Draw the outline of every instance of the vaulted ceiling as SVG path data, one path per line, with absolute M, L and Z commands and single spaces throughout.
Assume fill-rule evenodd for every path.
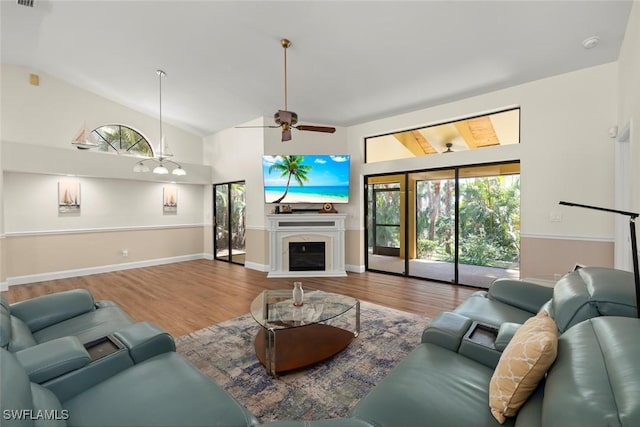
M 19 6 L 15 0 L 1 0 L 1 64 L 18 65 L 49 74 L 150 115 L 157 115 L 157 68 L 168 73 L 163 85 L 163 115 L 167 121 L 203 136 L 263 116 L 269 117 L 284 105 L 281 37 L 293 41 L 288 53 L 289 109 L 297 112 L 301 122 L 345 126 L 442 103 L 533 80 L 617 60 L 632 0 L 498 1 L 224 1 L 88 1 L 34 0 L 34 7 Z M 585 50 L 581 42 L 591 36 L 599 36 L 599 46 Z

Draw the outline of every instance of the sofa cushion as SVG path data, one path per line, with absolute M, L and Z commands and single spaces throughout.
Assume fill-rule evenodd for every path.
M 484 291 L 478 291 L 461 303 L 454 311 L 456 313 L 482 323 L 498 326 L 506 322 L 523 323 L 529 318 L 535 315 L 535 312 L 531 312 L 492 298 L 488 292 Z
M 563 276 L 556 284 L 552 301 L 547 307 L 561 333 L 584 320 L 603 315 L 608 316 L 627 316 L 636 317 L 634 279 L 632 273 L 620 270 L 600 267 L 585 267 Z
M 458 353 L 453 352 L 431 343 L 424 343 L 411 352 L 366 396 L 355 407 L 351 415 L 378 427 L 422 427 L 426 425 L 439 426 L 500 426 L 489 410 L 489 384 L 493 370 Z M 507 424 L 512 424 L 512 419 L 508 419 Z
M 10 306 L 11 314 L 23 320 L 29 327 L 32 332 L 34 332 L 73 317 L 95 310 L 94 301 L 90 292 L 85 289 L 75 289 L 41 296 L 18 302 Z
M 192 365 L 173 351 L 155 357 L 133 366 L 64 402 L 63 407 L 69 411 L 69 426 L 206 426 L 245 426 L 257 424 L 256 419 L 220 387 L 207 378 Z
M 20 319 L 10 315 L 9 325 L 10 329 L 10 339 L 6 348 L 13 353 L 36 345 L 37 343 L 27 325 Z
M 489 393 L 489 401 L 492 414 L 500 423 L 504 423 L 507 417 L 515 416 L 517 412 L 536 388 L 555 359 L 557 354 L 557 328 L 554 322 L 544 310 L 537 315 L 526 321 L 516 332 L 502 354 L 491 379 Z
M 125 327 L 132 324 L 133 320 L 121 309 L 117 306 L 110 306 L 90 311 L 85 313 L 50 326 L 33 333 L 35 340 L 40 343 L 67 336 L 75 336 L 84 344 L 105 336 Z
M 640 426 L 640 420 L 640 356 L 640 346 L 637 341 L 640 334 L 640 320 L 636 318 L 616 317 L 598 317 L 580 323 L 561 335 L 558 341 L 558 357 L 547 375 L 544 396 L 542 415 L 542 425 L 549 427 L 563 427 L 601 425 L 614 426 Z
M 17 417 L 6 417 L 7 411 L 10 415 L 14 411 L 28 411 L 33 410 L 33 402 L 31 392 L 31 384 L 24 370 L 19 363 L 14 355 L 3 349 L 0 349 L 0 410 L 2 414 L 2 427 L 27 426 L 32 426 L 31 420 L 21 419 Z

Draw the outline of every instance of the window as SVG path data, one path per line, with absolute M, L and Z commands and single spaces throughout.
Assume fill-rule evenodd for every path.
M 520 135 L 520 108 L 512 109 L 475 117 L 382 135 L 365 138 L 365 162 L 369 163 L 464 151 L 519 143 Z
M 148 141 L 138 132 L 133 129 L 123 125 L 106 125 L 96 128 L 91 132 L 90 137 L 92 140 L 100 144 L 96 149 L 100 151 L 109 152 L 114 152 L 120 154 L 128 154 L 147 157 L 153 157 L 154 155 L 152 148 Z

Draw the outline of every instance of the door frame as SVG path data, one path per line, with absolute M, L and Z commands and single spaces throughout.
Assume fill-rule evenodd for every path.
M 365 271 L 372 271 L 386 274 L 410 277 L 424 280 L 451 284 L 466 285 L 459 282 L 459 246 L 460 242 L 459 217 L 458 213 L 459 209 L 459 201 L 460 170 L 465 168 L 482 167 L 497 165 L 504 165 L 516 163 L 521 164 L 520 159 L 504 161 L 485 163 L 458 165 L 454 165 L 446 167 L 427 169 L 400 171 L 367 175 L 363 175 L 363 203 L 365 215 L 364 228 L 364 249 Z M 454 278 L 450 281 L 441 280 L 411 275 L 409 267 L 409 239 L 414 238 L 410 236 L 410 231 L 408 226 L 411 209 L 406 208 L 400 212 L 401 218 L 401 224 L 405 224 L 403 233 L 401 226 L 401 231 L 404 237 L 404 242 L 401 242 L 400 257 L 404 259 L 404 272 L 400 273 L 369 268 L 369 229 L 371 212 L 369 212 L 369 179 L 377 177 L 390 177 L 394 175 L 400 175 L 404 176 L 404 188 L 400 188 L 400 204 L 406 207 L 411 202 L 402 198 L 414 193 L 408 188 L 409 175 L 415 173 L 437 171 L 440 170 L 450 170 L 454 171 L 454 191 L 456 195 L 454 203 Z
M 232 263 L 240 265 L 244 265 L 244 262 L 235 261 L 233 256 L 232 239 L 232 233 L 230 232 L 232 207 L 231 200 L 231 186 L 234 184 L 240 184 L 244 185 L 246 190 L 246 182 L 243 180 L 233 181 L 212 184 L 212 212 L 213 230 L 212 234 L 213 246 L 213 256 L 214 260 Z M 227 224 L 228 238 L 227 245 L 229 249 L 228 259 L 218 257 L 217 252 L 217 226 L 218 228 L 217 219 L 217 213 L 216 198 L 217 194 L 216 187 L 227 185 L 227 217 L 230 224 Z M 245 194 L 245 207 L 246 205 L 246 192 Z

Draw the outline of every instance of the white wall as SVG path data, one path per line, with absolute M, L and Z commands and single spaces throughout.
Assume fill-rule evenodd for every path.
M 616 122 L 617 63 L 610 63 L 533 82 L 439 106 L 362 124 L 348 128 L 349 147 L 358 147 L 364 161 L 364 137 L 449 121 L 514 106 L 521 106 L 521 144 L 455 153 L 445 156 L 434 156 L 361 165 L 357 173 L 363 175 L 395 171 L 428 169 L 458 165 L 514 160 L 521 159 L 521 232 L 523 239 L 549 239 L 549 246 L 556 238 L 609 244 L 613 239 L 613 219 L 609 214 L 557 206 L 560 200 L 603 206 L 613 206 L 613 159 L 615 145 L 606 133 Z M 527 274 L 546 273 L 535 266 L 538 253 L 523 254 L 523 264 L 529 262 Z M 570 268 L 580 257 L 574 253 L 561 254 L 563 268 Z M 558 223 L 550 220 L 551 213 L 559 213 L 562 218 Z M 361 181 L 355 197 L 362 201 L 363 186 Z M 364 224 L 363 207 L 359 207 L 361 225 Z M 600 260 L 606 265 L 610 260 Z M 548 273 L 563 273 L 553 270 Z
M 631 126 L 630 143 L 632 182 L 631 189 L 632 193 L 631 200 L 632 210 L 640 213 L 640 77 L 640 22 L 640 2 L 634 1 L 628 22 L 625 37 L 621 49 L 618 63 L 619 67 L 618 100 L 618 119 L 617 123 L 620 131 L 627 125 Z
M 204 197 L 204 189 L 203 185 L 179 184 L 170 184 L 121 180 L 70 177 L 8 172 L 4 175 L 5 231 L 7 235 L 44 232 L 156 227 L 161 226 L 192 225 L 203 226 L 202 216 Z M 60 181 L 79 182 L 81 189 L 81 212 L 77 214 L 58 214 L 58 185 Z M 164 186 L 172 186 L 177 189 L 178 209 L 176 214 L 163 214 L 162 198 Z
M 334 134 L 308 132 L 293 130 L 293 139 L 288 142 L 282 142 L 280 130 L 268 128 L 231 128 L 205 138 L 205 161 L 212 166 L 212 179 L 214 183 L 220 183 L 236 181 L 246 181 L 247 266 L 258 269 L 264 269 L 269 265 L 266 226 L 266 215 L 273 206 L 264 202 L 262 167 L 262 154 L 352 154 L 346 145 L 346 128 L 338 128 Z M 351 221 L 357 223 L 357 209 L 358 199 L 351 198 L 349 204 L 337 206 L 341 212 L 350 213 Z M 270 123 L 271 118 L 259 118 L 238 126 L 260 126 Z M 352 179 L 357 179 L 357 175 L 352 175 Z
M 22 67 L 1 65 L 0 163 L 3 173 L 0 177 L 0 192 L 2 199 L 0 210 L 0 286 L 74 275 L 187 259 L 203 255 L 205 189 L 211 181 L 211 168 L 203 163 L 203 142 L 201 137 L 165 123 L 163 129 L 175 160 L 181 163 L 187 172 L 186 177 L 158 176 L 150 173 L 138 174 L 132 171 L 136 157 L 75 149 L 70 143 L 82 126 L 92 129 L 102 125 L 117 123 L 132 127 L 145 136 L 156 149 L 159 136 L 159 117 L 145 115 L 81 89 L 43 73 L 39 73 L 39 86 L 29 84 L 30 69 Z M 57 215 L 57 182 L 61 180 L 75 180 L 81 182 L 82 206 L 80 215 Z M 174 215 L 162 215 L 162 187 L 172 181 L 178 188 L 178 212 Z M 122 257 L 121 250 L 130 248 L 130 256 Z M 148 102 L 157 106 L 156 96 Z
M 1 166 L 2 164 L 2 150 L 0 146 L 0 289 L 4 288 L 4 283 L 6 276 L 5 262 L 4 251 L 4 242 L 5 238 L 4 231 L 4 207 L 3 184 L 3 175 Z M 0 132 L 1 135 L 1 129 Z
M 70 143 L 84 124 L 90 130 L 102 125 L 118 123 L 126 125 L 138 131 L 147 138 L 154 148 L 158 151 L 159 127 L 158 117 L 148 116 L 67 83 L 47 74 L 34 72 L 39 75 L 40 86 L 29 85 L 29 74 L 35 71 L 22 67 L 1 65 L 2 98 L 1 103 L 2 141 L 26 143 L 76 150 Z M 198 164 L 202 162 L 202 137 L 164 123 L 164 134 L 176 161 Z M 157 102 L 157 96 L 148 101 L 154 106 Z

